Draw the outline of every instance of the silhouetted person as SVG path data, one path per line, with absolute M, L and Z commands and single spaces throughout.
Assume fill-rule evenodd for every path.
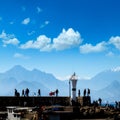
M 27 87 L 25 92 L 26 96 L 27 98 L 29 95 L 29 89 Z
M 88 88 L 87 96 L 88 95 L 89 97 L 90 93 L 90 89 Z
M 118 106 L 120 109 L 120 102 L 118 102 Z
M 22 91 L 22 96 L 25 96 L 24 89 Z
M 41 96 L 41 92 L 39 88 L 38 91 L 38 96 Z
M 98 100 L 99 102 L 100 107 L 101 106 L 102 100 L 100 97 Z
M 16 97 L 20 97 L 20 93 L 18 91 L 16 94 Z
M 15 97 L 19 97 L 20 95 L 20 94 L 15 88 Z
M 84 89 L 84 93 L 83 93 L 85 97 L 86 95 L 86 89 Z
M 119 102 L 115 101 L 115 106 L 116 110 L 118 107 L 118 103 Z
M 59 92 L 57 88 L 56 90 L 56 96 L 58 96 L 58 92 Z
M 80 98 L 80 88 L 78 91 L 78 95 Z
M 14 96 L 17 96 L 17 90 L 15 88 Z

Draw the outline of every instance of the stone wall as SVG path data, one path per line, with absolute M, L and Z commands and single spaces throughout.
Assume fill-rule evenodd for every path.
M 41 97 L 37 96 L 33 97 L 18 97 L 10 96 L 12 97 L 8 96 L 10 97 L 6 96 L 1 96 L 0 99 L 0 107 L 5 106 L 28 106 L 32 107 L 33 106 L 48 105 L 57 105 L 55 104 L 62 105 L 69 105 L 69 97 Z
M 87 106 L 88 104 L 88 107 L 91 103 L 91 97 L 89 96 L 80 96 L 82 97 L 77 97 L 78 104 L 79 102 L 81 106 Z

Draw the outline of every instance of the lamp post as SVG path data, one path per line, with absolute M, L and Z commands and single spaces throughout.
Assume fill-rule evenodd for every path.
M 76 91 L 77 79 L 78 81 L 76 74 L 75 73 L 70 77 L 70 81 L 72 82 L 72 100 L 76 102 Z

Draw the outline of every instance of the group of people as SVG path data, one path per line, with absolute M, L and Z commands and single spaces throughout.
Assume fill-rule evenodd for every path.
M 30 91 L 27 87 L 25 90 L 23 88 L 22 92 L 22 96 L 27 97 L 29 96 Z M 20 95 L 20 94 L 17 90 L 16 88 L 15 90 L 15 94 L 13 94 L 17 97 L 21 96 Z M 38 91 L 38 96 L 41 96 L 41 92 L 39 88 Z
M 22 96 L 24 96 L 28 97 L 29 95 L 29 89 L 27 87 L 25 91 L 23 88 L 22 92 Z
M 118 108 L 120 108 L 120 102 L 119 101 L 115 101 L 115 106 L 116 110 Z
M 88 88 L 89 89 L 84 89 L 83 94 L 83 96 L 87 96 L 85 95 L 89 96 L 90 94 L 90 89 Z M 80 92 L 80 88 L 78 91 L 78 94 L 79 98 L 81 93 Z

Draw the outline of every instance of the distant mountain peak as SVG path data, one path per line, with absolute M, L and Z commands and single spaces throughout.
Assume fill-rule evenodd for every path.
M 114 80 L 111 84 L 111 85 L 116 86 L 120 86 L 120 82 L 118 80 Z
M 35 68 L 31 71 L 34 72 L 41 72 L 41 71 Z
M 16 65 L 9 70 L 6 72 L 12 71 L 16 71 L 14 72 L 21 71 L 26 71 L 26 70 L 23 66 L 19 65 Z
M 7 71 L 3 73 L 3 77 L 4 75 L 6 79 L 7 78 L 13 77 L 19 82 L 22 80 L 26 80 L 24 79 L 26 75 L 27 77 L 27 75 L 30 71 L 20 65 L 16 65 Z

